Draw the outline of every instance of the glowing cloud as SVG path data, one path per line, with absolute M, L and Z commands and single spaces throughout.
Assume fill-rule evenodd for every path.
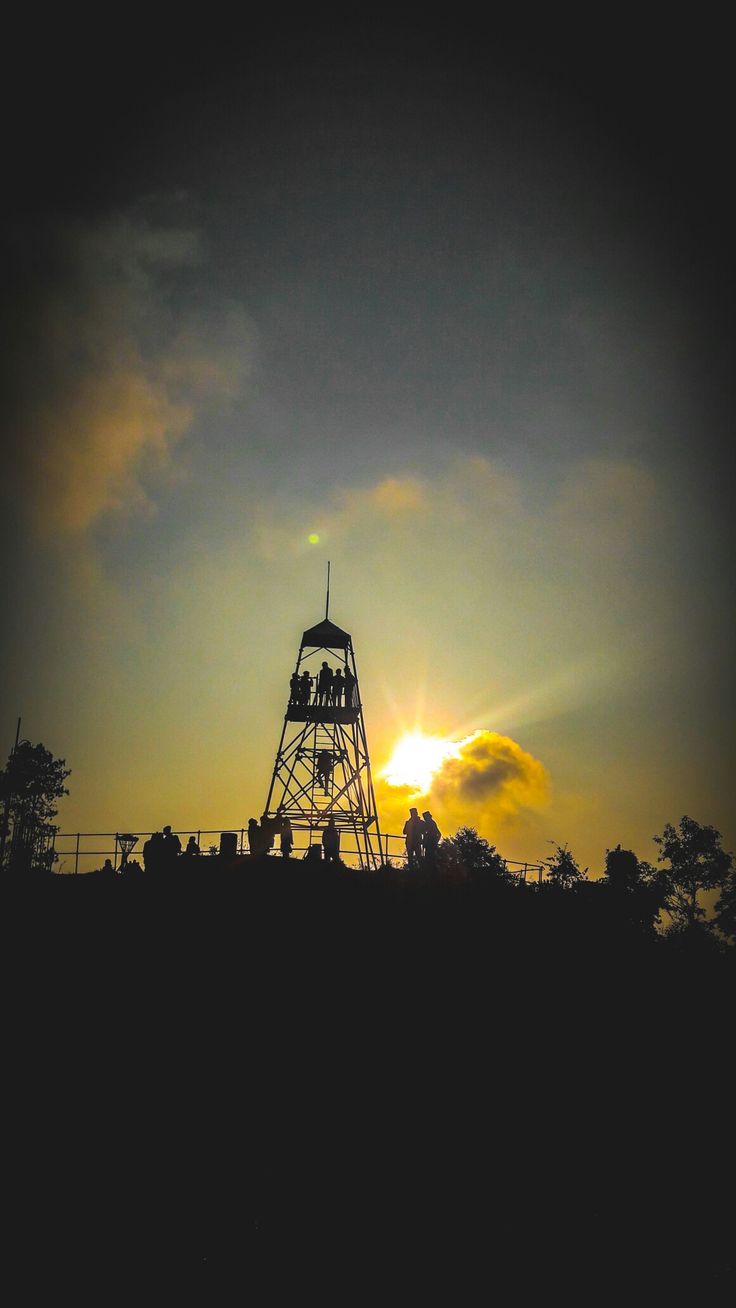
M 379 779 L 378 790 L 379 804 L 386 820 L 395 827 L 401 820 L 407 806 L 420 800 L 428 805 L 447 834 L 463 823 L 475 826 L 484 834 L 493 835 L 498 826 L 513 825 L 523 814 L 545 808 L 549 797 L 549 777 L 544 765 L 511 738 L 486 730 L 480 730 L 460 741 L 453 741 L 416 732 L 401 738 Z

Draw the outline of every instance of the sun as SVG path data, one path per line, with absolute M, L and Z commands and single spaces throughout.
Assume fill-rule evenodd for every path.
M 428 736 L 419 730 L 405 735 L 397 742 L 390 760 L 383 772 L 383 776 L 389 784 L 396 786 L 411 786 L 415 794 L 427 793 L 431 786 L 433 777 L 447 759 L 457 755 L 457 744 L 447 739 L 435 736 Z

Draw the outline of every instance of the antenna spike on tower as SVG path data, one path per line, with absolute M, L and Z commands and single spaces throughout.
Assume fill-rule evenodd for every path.
M 328 620 L 329 616 L 330 583 L 330 573 L 331 565 L 329 560 L 327 566 L 327 581 L 326 604 L 325 620 Z

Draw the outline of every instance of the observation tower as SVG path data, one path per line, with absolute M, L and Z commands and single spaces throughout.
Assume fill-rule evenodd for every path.
M 275 820 L 288 818 L 294 832 L 309 832 L 311 843 L 321 843 L 322 832 L 332 819 L 340 835 L 340 857 L 356 856 L 361 868 L 375 869 L 384 861 L 354 649 L 350 634 L 329 619 L 329 564 L 325 619 L 304 632 L 288 689 L 288 701 L 264 815 Z

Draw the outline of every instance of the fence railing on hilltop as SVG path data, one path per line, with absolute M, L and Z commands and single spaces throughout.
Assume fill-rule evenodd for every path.
M 62 875 L 86 873 L 100 868 L 102 861 L 109 859 L 115 871 L 120 871 L 124 856 L 120 832 L 57 832 L 51 841 L 52 871 Z M 220 854 L 220 837 L 225 831 L 234 834 L 237 839 L 236 852 L 238 857 L 250 856 L 246 828 L 222 827 L 213 829 L 176 830 L 184 849 L 191 835 L 195 838 L 201 857 L 212 857 Z M 394 865 L 405 866 L 408 861 L 404 835 L 382 833 L 381 837 L 385 858 Z M 542 863 L 504 859 L 506 868 L 522 881 L 532 878 L 542 882 L 544 869 Z M 361 864 L 361 856 L 351 832 L 342 831 L 340 857 L 346 865 L 356 867 Z M 293 856 L 303 858 L 314 841 L 309 839 L 309 833 L 294 831 Z M 142 861 L 142 846 L 153 832 L 137 832 L 135 844 L 128 856 L 128 861 Z M 269 857 L 282 857 L 277 843 L 268 851 Z

